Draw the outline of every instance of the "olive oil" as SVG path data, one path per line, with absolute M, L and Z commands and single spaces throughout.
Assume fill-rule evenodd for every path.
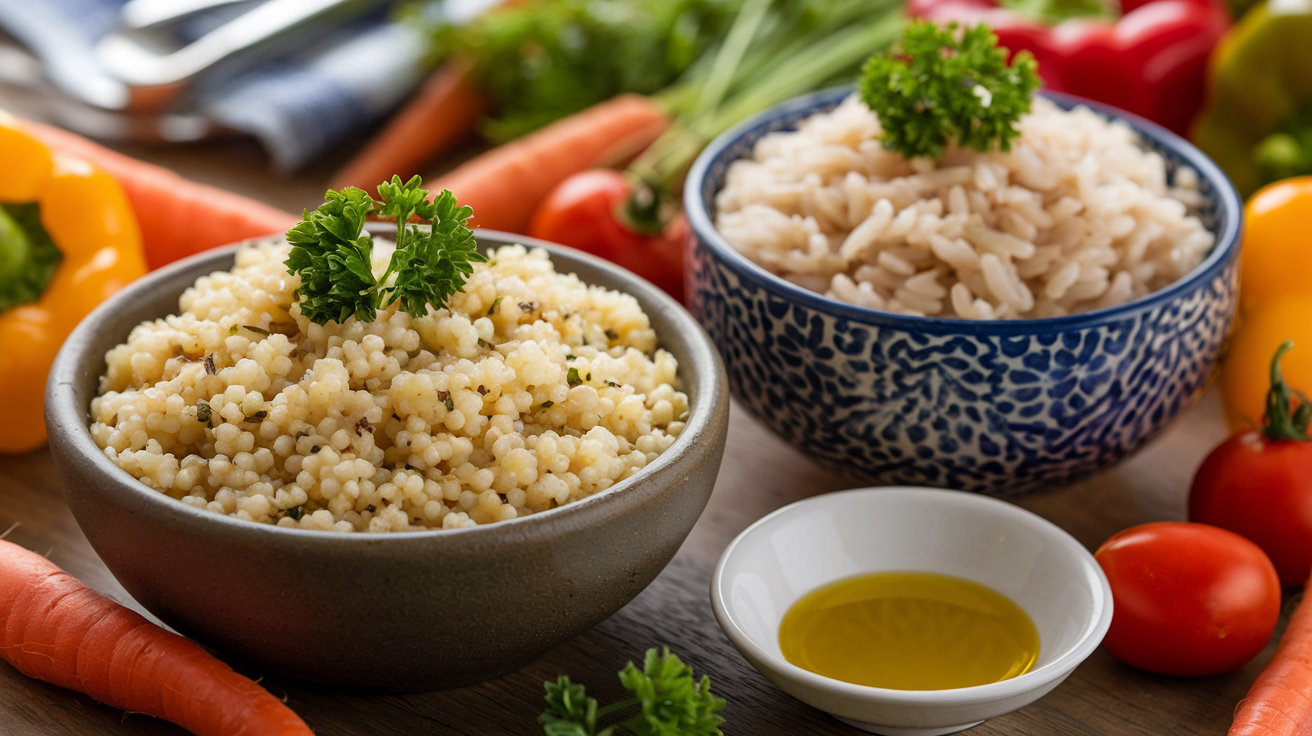
M 1005 596 L 985 586 L 967 580 L 933 573 L 898 571 L 861 575 L 830 583 L 802 597 L 784 614 L 779 634 L 783 655 L 790 663 L 827 677 L 861 685 L 906 690 L 935 690 L 975 686 L 1012 678 L 1032 669 L 1041 647 L 1037 630 L 1025 611 Z

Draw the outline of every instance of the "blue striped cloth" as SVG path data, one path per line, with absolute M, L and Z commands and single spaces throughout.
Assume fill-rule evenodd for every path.
M 251 134 L 264 144 L 274 168 L 285 173 L 296 171 L 388 113 L 417 85 L 423 73 L 424 41 L 415 29 L 387 20 L 386 10 L 372 13 L 346 26 L 328 31 L 310 47 L 218 79 L 200 78 L 178 112 L 200 113 L 213 124 Z M 73 63 L 79 55 L 89 58 L 94 42 L 117 26 L 123 0 L 0 0 L 0 27 L 33 50 L 45 63 L 47 75 L 85 74 L 85 66 Z M 178 32 L 185 37 L 203 32 L 185 24 Z

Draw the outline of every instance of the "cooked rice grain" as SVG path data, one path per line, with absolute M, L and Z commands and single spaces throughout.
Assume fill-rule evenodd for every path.
M 951 148 L 940 161 L 910 160 L 884 150 L 875 139 L 881 131 L 877 117 L 854 95 L 829 112 L 810 116 L 796 131 L 770 134 L 757 141 L 753 158 L 733 162 L 717 201 L 717 228 L 729 243 L 766 269 L 794 283 L 842 301 L 882 311 L 972 319 L 1000 319 L 1060 316 L 1124 303 L 1165 287 L 1198 266 L 1216 239 L 1190 211 L 1201 203 L 1197 173 L 1184 167 L 1176 172 L 1174 187 L 1168 186 L 1164 158 L 1141 147 L 1133 130 L 1080 107 L 1068 112 L 1039 97 L 1020 124 L 1021 134 L 1009 152 L 978 153 Z

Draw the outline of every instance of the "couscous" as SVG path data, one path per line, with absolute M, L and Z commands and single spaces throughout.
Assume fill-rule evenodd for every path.
M 675 358 L 657 347 L 657 337 L 636 299 L 555 272 L 546 252 L 510 245 L 491 252 L 446 307 L 417 318 L 388 306 L 373 323 L 313 324 L 294 305 L 299 278 L 287 272 L 288 245 L 265 244 L 239 249 L 233 270 L 202 277 L 182 295 L 179 314 L 142 324 L 106 356 L 107 371 L 91 407 L 92 436 L 109 458 L 149 486 L 194 507 L 257 522 L 317 530 L 384 532 L 467 527 L 542 512 L 598 492 L 639 471 L 673 443 L 684 426 L 690 404 L 679 388 Z M 374 253 L 375 266 L 387 264 L 387 251 Z

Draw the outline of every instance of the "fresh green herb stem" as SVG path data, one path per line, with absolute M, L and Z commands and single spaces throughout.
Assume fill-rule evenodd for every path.
M 741 62 L 771 5 L 772 0 L 745 0 L 716 55 L 714 63 L 706 79 L 701 85 L 691 116 L 696 119 L 708 114 L 718 107 L 733 81 Z
M 643 736 L 721 736 L 720 725 L 725 720 L 717 714 L 725 705 L 725 701 L 711 694 L 709 678 L 695 680 L 691 669 L 666 649 L 662 653 L 653 648 L 647 651 L 641 669 L 630 662 L 618 673 L 621 684 L 634 696 L 599 709 L 597 699 L 587 696 L 585 686 L 573 682 L 566 676 L 544 683 L 546 710 L 538 719 L 547 736 L 612 736 L 621 733 Z M 636 707 L 638 711 L 624 721 L 598 728 L 606 718 L 630 711 Z
M 888 47 L 898 36 L 906 24 L 902 14 L 893 11 L 895 3 L 854 0 L 842 6 L 821 25 L 800 37 L 786 39 L 784 43 L 760 44 L 744 58 L 739 58 L 731 94 L 709 111 L 680 114 L 676 108 L 676 123 L 630 165 L 628 171 L 635 185 L 667 190 L 677 189 L 692 162 L 710 140 L 752 114 L 818 87 L 827 81 L 852 70 L 875 49 Z M 682 90 L 675 89 L 663 101 L 672 108 L 679 103 Z
M 613 713 L 618 713 L 634 706 L 640 705 L 642 702 L 641 698 L 634 697 L 604 707 L 598 708 L 596 715 L 599 722 Z

